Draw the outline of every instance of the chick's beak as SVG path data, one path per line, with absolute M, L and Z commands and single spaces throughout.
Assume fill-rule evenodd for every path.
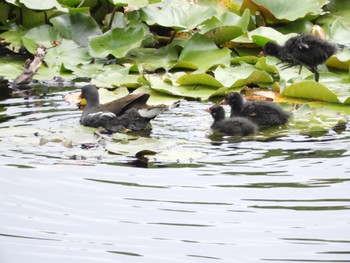
M 260 53 L 259 52 L 259 57 L 265 57 L 266 54 L 265 53 L 262 49 Z
M 211 113 L 211 109 L 209 108 L 205 109 L 206 112 Z

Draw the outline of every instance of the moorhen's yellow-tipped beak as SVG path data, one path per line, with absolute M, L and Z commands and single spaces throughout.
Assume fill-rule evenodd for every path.
M 80 99 L 78 102 L 79 108 L 82 107 L 83 107 L 87 104 L 86 101 L 85 96 L 84 98 L 83 93 L 81 93 L 78 98 Z
M 259 57 L 265 57 L 265 53 L 262 49 L 260 53 L 259 52 Z
M 221 102 L 220 104 L 223 105 L 228 105 L 228 102 L 226 98 L 224 98 Z
M 211 113 L 211 109 L 210 108 L 206 108 L 208 109 L 203 110 L 209 113 Z

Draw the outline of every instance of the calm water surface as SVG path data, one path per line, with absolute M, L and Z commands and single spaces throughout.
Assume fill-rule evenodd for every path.
M 63 127 L 79 127 L 80 111 L 63 101 L 62 93 L 54 93 L 44 98 L 27 100 L 15 98 L 0 101 L 0 262 L 6 263 L 39 262 L 61 263 L 130 262 L 249 262 L 350 262 L 350 128 L 340 133 L 330 132 L 318 136 L 294 135 L 280 137 L 273 140 L 249 139 L 239 141 L 229 137 L 213 137 L 209 128 L 212 120 L 204 110 L 210 103 L 184 102 L 181 107 L 165 113 L 153 121 L 153 128 L 148 137 L 159 140 L 176 142 L 169 148 L 179 155 L 165 161 L 150 157 L 148 165 L 143 165 L 131 156 L 108 154 L 104 143 L 88 149 L 73 141 L 73 148 L 64 147 L 61 141 L 39 142 L 42 138 L 54 135 L 66 136 Z M 87 131 L 75 137 L 93 136 L 91 131 Z M 117 144 L 107 137 L 107 145 Z

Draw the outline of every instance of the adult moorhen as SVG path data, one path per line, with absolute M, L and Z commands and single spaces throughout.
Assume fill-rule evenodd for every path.
M 85 126 L 96 127 L 102 127 L 111 132 L 122 131 L 126 129 L 137 131 L 143 130 L 147 128 L 150 121 L 156 117 L 160 113 L 164 111 L 167 107 L 163 105 L 151 107 L 146 104 L 147 101 L 150 95 L 145 93 L 135 94 L 130 94 L 124 97 L 115 100 L 105 104 L 100 104 L 98 89 L 93 85 L 87 85 L 82 88 L 82 92 L 80 97 L 86 99 L 86 105 L 81 116 L 80 123 Z
M 206 111 L 210 113 L 212 116 L 214 120 L 214 122 L 211 126 L 212 129 L 224 133 L 228 135 L 243 135 L 243 136 L 256 133 L 258 129 L 257 125 L 250 121 L 249 119 L 241 117 L 233 117 L 225 119 L 225 111 L 223 107 L 219 105 L 214 105 L 209 108 Z
M 231 106 L 231 117 L 239 116 L 247 118 L 258 125 L 265 128 L 276 125 L 282 125 L 286 123 L 290 117 L 290 113 L 286 112 L 277 104 L 273 102 L 262 101 L 258 101 L 244 102 L 244 98 L 239 92 L 234 92 L 229 94 L 222 100 L 221 104 Z
M 315 81 L 318 82 L 319 80 L 319 73 L 317 67 L 320 64 L 324 63 L 326 60 L 337 52 L 337 46 L 322 39 L 317 36 L 309 34 L 301 34 L 287 40 L 283 46 L 281 46 L 274 42 L 268 42 L 263 48 L 261 53 L 267 55 L 276 57 L 286 64 L 283 68 L 284 69 L 294 66 L 300 65 L 299 75 L 301 70 L 302 66 L 306 67 L 315 74 Z

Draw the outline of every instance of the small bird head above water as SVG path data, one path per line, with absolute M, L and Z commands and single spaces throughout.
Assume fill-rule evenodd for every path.
M 234 92 L 225 96 L 225 97 L 221 102 L 222 105 L 230 105 L 231 107 L 234 106 L 238 108 L 241 108 L 244 102 L 244 98 L 243 97 L 240 93 L 236 92 Z
M 218 105 L 214 105 L 209 108 L 205 110 L 210 113 L 214 120 L 219 121 L 225 119 L 225 111 L 222 106 Z
M 271 42 L 267 42 L 263 47 L 262 50 L 259 55 L 262 56 L 270 55 L 271 56 L 279 57 L 280 52 L 282 48 L 279 44 L 269 41 Z

